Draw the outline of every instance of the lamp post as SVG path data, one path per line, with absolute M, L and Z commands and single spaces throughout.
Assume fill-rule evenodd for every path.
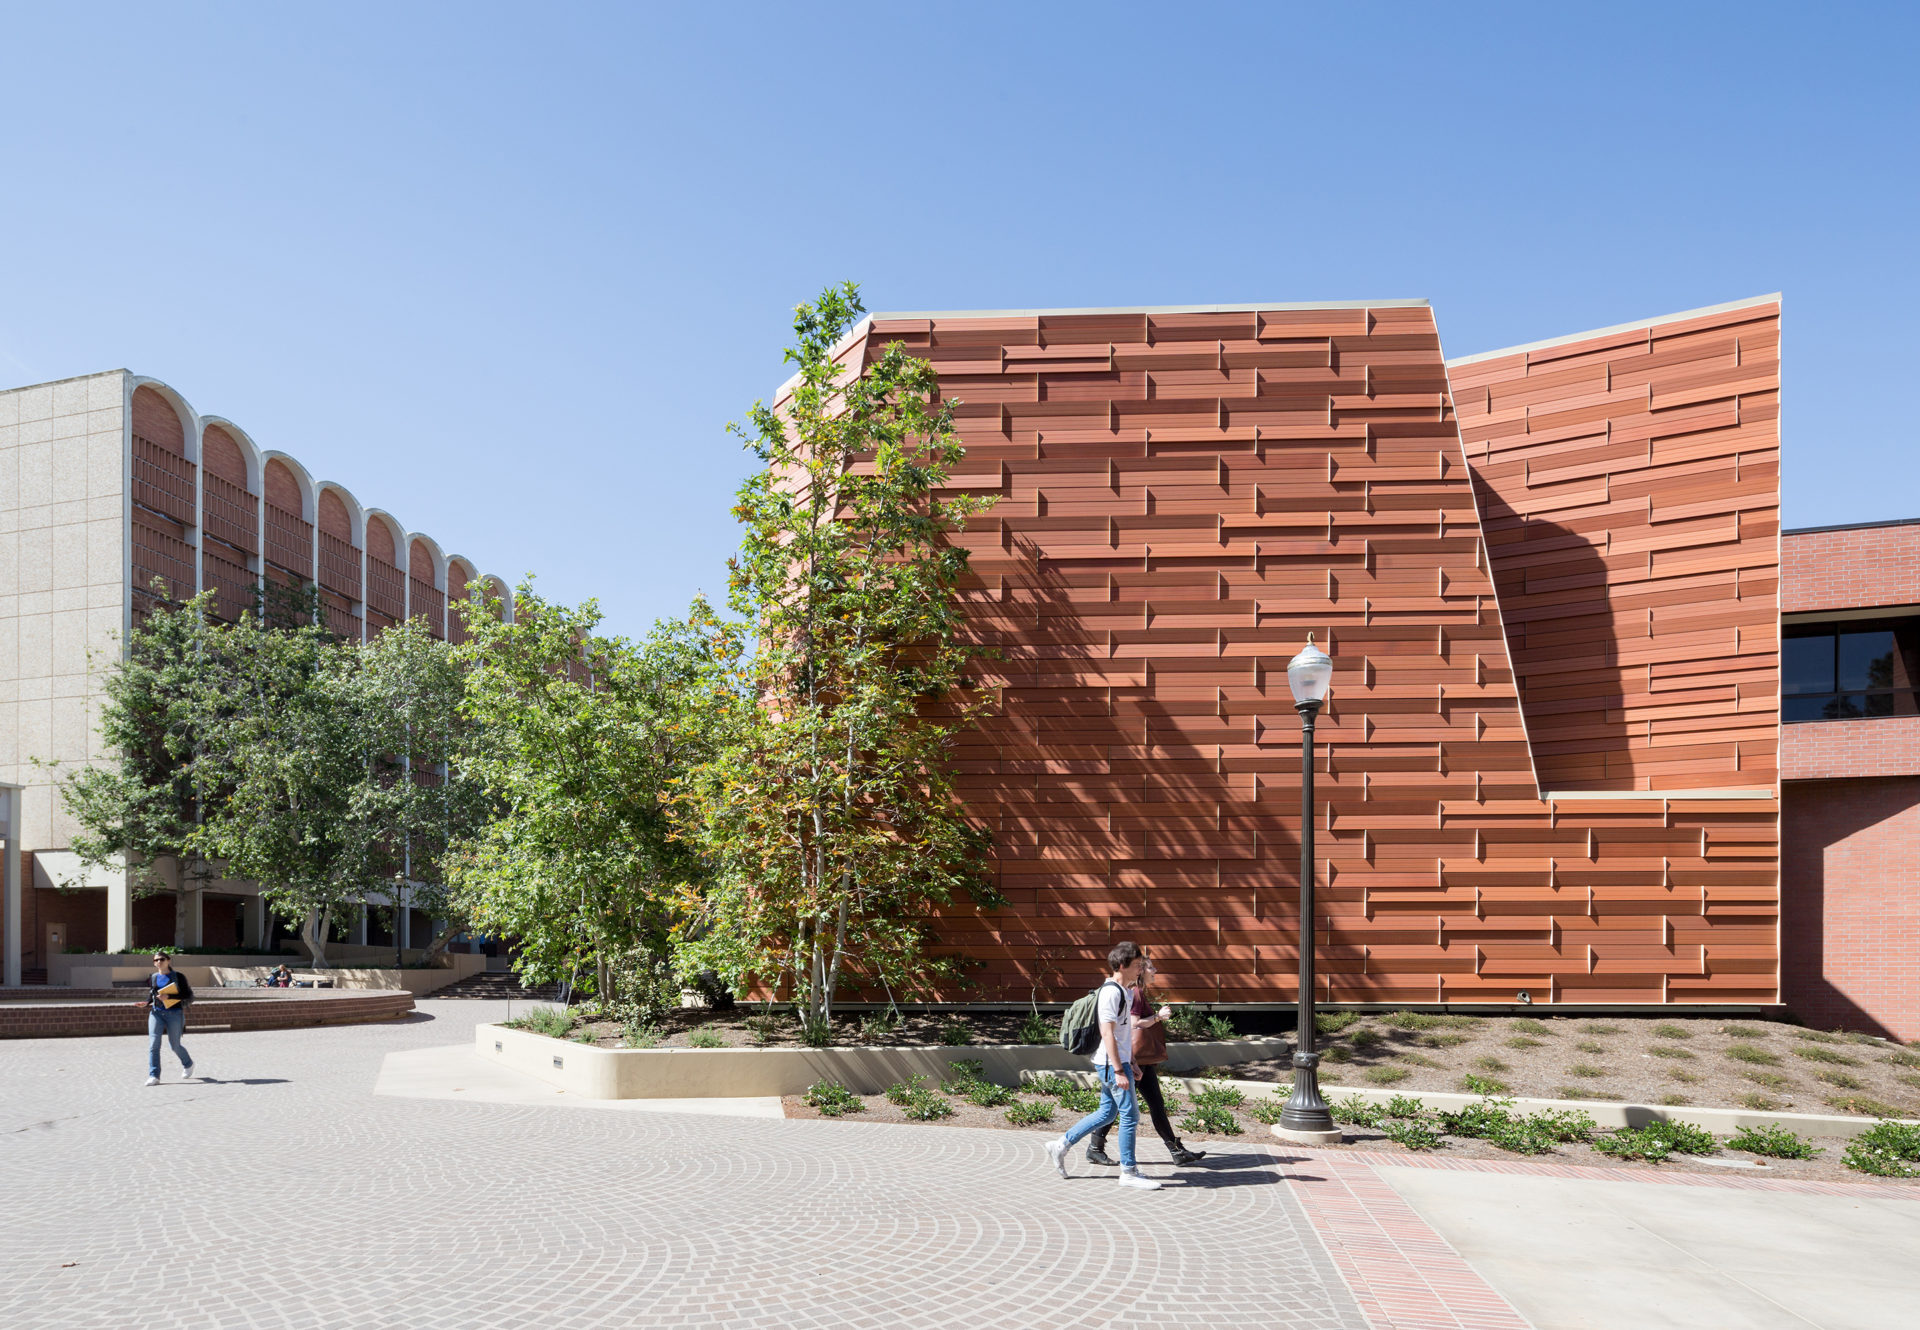
M 1288 681 L 1302 724 L 1302 802 L 1299 949 L 1299 989 L 1293 1087 L 1273 1134 L 1298 1143 L 1329 1144 L 1342 1139 L 1318 1087 L 1315 1010 L 1314 761 L 1314 724 L 1329 690 L 1333 667 L 1331 657 L 1314 645 L 1309 632 L 1306 646 L 1288 665 Z

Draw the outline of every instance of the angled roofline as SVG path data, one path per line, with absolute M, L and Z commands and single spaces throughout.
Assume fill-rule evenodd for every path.
M 870 319 L 988 318 L 1141 314 L 1225 313 L 1427 307 L 1431 304 L 1427 299 L 1385 299 L 1381 300 L 1345 300 L 1294 302 L 1171 305 L 1165 306 L 1130 305 L 1111 307 L 948 310 L 936 311 L 876 311 L 869 314 Z
M 1450 359 L 1443 362 L 1450 368 L 1627 332 L 1631 332 L 1726 312 L 1782 301 L 1782 292 L 1768 294 L 1569 334 Z

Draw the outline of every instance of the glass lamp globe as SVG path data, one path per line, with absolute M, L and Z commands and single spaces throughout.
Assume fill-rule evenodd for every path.
M 1333 669 L 1332 659 L 1314 644 L 1309 632 L 1307 646 L 1289 662 L 1287 670 L 1289 685 L 1296 704 L 1323 703 L 1329 690 Z

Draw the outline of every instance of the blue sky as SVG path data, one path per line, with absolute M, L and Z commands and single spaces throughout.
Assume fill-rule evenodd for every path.
M 613 630 L 633 632 L 724 584 L 729 497 L 748 460 L 722 428 L 781 381 L 790 307 L 832 280 L 859 280 L 874 310 L 1429 297 L 1451 356 L 1778 290 L 1785 292 L 1785 515 L 1790 526 L 1919 515 L 1909 385 L 1920 350 L 1915 214 L 1920 94 L 1908 67 L 1920 16 L 1914 5 L 757 6 L 7 6 L 0 116 L 0 382 L 14 385 L 122 366 L 153 375 L 511 581 L 532 570 L 550 595 L 601 598 Z

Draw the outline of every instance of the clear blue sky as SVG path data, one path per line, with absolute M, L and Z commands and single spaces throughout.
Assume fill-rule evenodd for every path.
M 633 632 L 724 583 L 729 497 L 747 461 L 722 426 L 780 383 L 790 307 L 832 280 L 859 280 L 874 310 L 1428 297 L 1452 356 L 1781 289 L 1785 294 L 1786 518 L 1791 526 L 1919 515 L 1910 384 L 1919 353 L 1914 5 L 867 6 L 401 5 L 78 6 L 6 3 L 0 110 L 0 383 L 26 383 L 124 366 L 161 379 L 510 581 L 533 569 L 551 595 L 601 598 L 614 630 Z

